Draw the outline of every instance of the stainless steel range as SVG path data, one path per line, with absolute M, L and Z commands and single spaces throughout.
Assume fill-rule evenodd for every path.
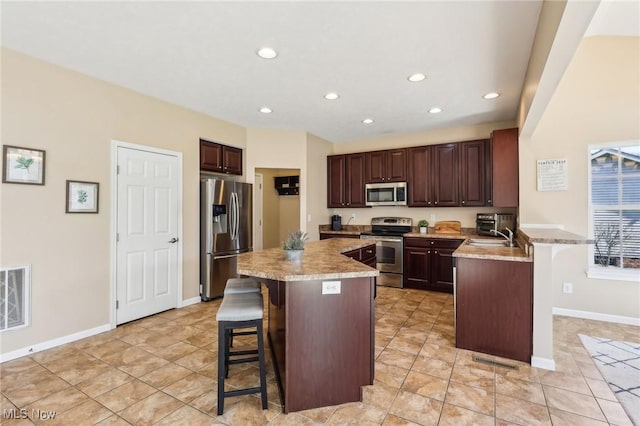
M 381 272 L 377 282 L 378 285 L 403 288 L 403 234 L 411 232 L 412 228 L 412 218 L 390 217 L 378 217 L 371 220 L 371 232 L 361 234 L 360 239 L 373 239 L 376 243 L 377 269 Z

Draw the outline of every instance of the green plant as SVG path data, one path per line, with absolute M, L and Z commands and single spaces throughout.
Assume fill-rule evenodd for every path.
M 427 220 L 420 220 L 418 223 L 418 227 L 428 227 L 429 224 Z
M 17 163 L 15 167 L 20 169 L 24 169 L 28 171 L 29 171 L 30 166 L 32 165 L 34 161 L 32 158 L 20 157 L 16 160 L 16 164 Z
M 283 243 L 283 250 L 304 250 L 304 246 L 307 239 L 307 233 L 300 230 L 294 232 L 289 234 L 287 238 Z

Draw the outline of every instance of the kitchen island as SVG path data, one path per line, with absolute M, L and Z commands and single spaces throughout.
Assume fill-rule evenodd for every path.
M 281 248 L 268 249 L 241 254 L 238 258 L 238 273 L 254 277 L 266 285 L 268 292 L 268 336 L 284 413 L 361 400 L 361 386 L 373 384 L 374 372 L 374 339 L 375 307 L 374 302 L 375 280 L 379 274 L 377 270 L 343 254 L 371 250 L 372 242 L 365 240 L 337 238 L 307 243 L 301 261 L 287 261 Z

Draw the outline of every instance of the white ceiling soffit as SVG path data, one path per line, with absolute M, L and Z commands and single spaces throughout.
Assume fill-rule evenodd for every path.
M 602 0 L 585 34 L 585 37 L 603 35 L 626 36 L 640 36 L 640 1 L 636 0 Z
M 542 1 L 534 1 L 312 2 L 2 2 L 1 43 L 5 47 L 249 128 L 273 128 L 306 131 L 334 142 L 515 119 Z M 257 49 L 269 45 L 278 51 L 278 58 L 267 61 L 256 56 Z M 427 75 L 426 81 L 410 84 L 406 78 L 417 71 Z M 502 96 L 489 102 L 481 96 L 493 90 Z M 332 102 L 323 98 L 330 90 L 341 96 Z M 270 115 L 258 112 L 263 105 L 274 110 Z M 432 106 L 444 109 L 438 114 L 427 113 Z M 373 118 L 374 124 L 363 125 L 364 118 Z

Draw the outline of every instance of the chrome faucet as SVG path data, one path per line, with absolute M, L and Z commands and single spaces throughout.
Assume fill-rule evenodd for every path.
M 504 228 L 508 231 L 508 235 L 496 230 L 490 230 L 490 233 L 494 234 L 497 236 L 501 236 L 504 238 L 508 241 L 508 246 L 510 247 L 514 247 L 513 236 L 513 232 L 508 228 Z

